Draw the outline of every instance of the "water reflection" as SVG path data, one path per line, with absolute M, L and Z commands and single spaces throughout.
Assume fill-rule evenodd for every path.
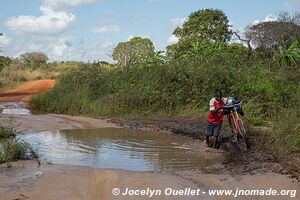
M 54 132 L 46 132 L 42 133 L 25 135 L 25 139 L 36 149 L 41 158 L 49 160 L 54 163 L 58 163 L 75 165 L 88 166 L 96 168 L 114 168 L 139 171 L 159 171 L 182 170 L 198 170 L 204 167 L 212 164 L 218 160 L 219 155 L 211 154 L 208 156 L 195 150 L 194 139 L 159 133 L 128 129 L 106 128 L 107 129 L 87 130 L 73 130 Z
M 26 104 L 23 102 L 7 102 L 3 103 L 0 103 L 0 114 L 11 115 L 29 115 L 31 114 L 30 110 L 26 109 Z

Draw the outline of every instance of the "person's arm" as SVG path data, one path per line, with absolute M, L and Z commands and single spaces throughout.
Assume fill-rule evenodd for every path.
M 218 108 L 210 111 L 214 114 L 218 113 L 221 109 L 224 109 L 224 106 L 221 106 Z
M 212 98 L 209 104 L 210 110 L 211 113 L 215 114 L 219 112 L 219 111 L 225 107 L 222 106 L 218 108 L 215 108 L 214 103 L 215 100 L 213 99 Z

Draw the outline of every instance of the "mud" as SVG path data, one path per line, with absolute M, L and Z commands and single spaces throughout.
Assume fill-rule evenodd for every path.
M 240 175 L 250 175 L 261 174 L 269 172 L 277 173 L 289 176 L 290 178 L 294 178 L 300 181 L 300 162 L 299 155 L 288 152 L 281 151 L 283 152 L 276 151 L 264 144 L 263 137 L 257 130 L 248 128 L 247 139 L 248 149 L 245 151 L 241 145 L 232 141 L 229 137 L 230 129 L 224 124 L 222 128 L 220 142 L 221 140 L 220 148 L 224 154 L 224 160 L 221 166 L 213 166 L 206 169 L 206 173 L 217 173 L 222 174 L 226 173 Z M 109 120 L 112 122 L 117 124 L 122 127 L 142 129 L 157 130 L 174 134 L 177 134 L 196 139 L 203 140 L 204 138 L 203 133 L 206 123 L 206 118 L 193 119 L 176 117 L 159 117 L 155 118 L 151 117 L 144 117 L 142 118 L 136 118 L 126 119 L 116 118 Z

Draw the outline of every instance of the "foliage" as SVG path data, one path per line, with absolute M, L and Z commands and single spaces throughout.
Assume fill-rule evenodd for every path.
M 279 46 L 279 51 L 276 55 L 275 53 L 275 59 L 279 60 L 278 61 L 281 66 L 292 65 L 296 65 L 300 60 L 300 44 L 297 40 L 290 45 L 290 47 L 286 48 L 284 44 L 281 43 Z M 278 58 L 276 58 L 276 57 L 277 54 Z
M 27 152 L 29 152 L 30 148 L 29 144 L 27 143 L 23 140 L 11 137 L 2 142 L 0 150 L 0 163 L 6 163 L 7 165 L 7 167 L 11 167 L 11 162 L 14 161 L 19 160 L 26 159 L 27 155 L 26 157 Z
M 187 21 L 183 24 L 182 28 L 180 27 L 176 28 L 173 35 L 178 36 L 179 40 L 189 38 L 196 38 L 201 41 L 206 40 L 211 41 L 222 42 L 226 42 L 230 40 L 232 33 L 229 29 L 229 22 L 227 17 L 222 10 L 215 9 L 204 9 L 196 11 L 190 14 Z
M 161 65 L 166 63 L 166 58 L 167 60 L 166 56 L 163 55 L 164 51 L 160 51 L 154 52 L 154 51 L 146 55 L 138 55 L 139 65 L 139 66 L 152 65 Z
M 191 49 L 193 44 L 198 42 L 202 43 L 207 42 L 211 42 L 224 43 L 230 40 L 233 33 L 229 28 L 229 22 L 227 16 L 221 10 L 215 9 L 203 9 L 192 13 L 182 27 L 176 28 L 173 34 L 180 40 L 175 44 L 171 45 L 167 47 L 168 51 L 168 54 L 176 57 L 177 53 L 182 53 Z
M 117 46 L 113 51 L 112 56 L 113 59 L 117 61 L 119 65 L 126 68 L 130 66 L 135 65 L 138 61 L 138 57 L 141 56 L 146 56 L 154 52 L 154 46 L 151 40 L 147 38 L 135 37 L 126 42 L 120 42 Z
M 7 167 L 11 167 L 11 162 L 13 161 L 25 159 L 38 159 L 37 155 L 27 142 L 25 142 L 22 138 L 18 138 L 16 137 L 17 133 L 15 128 L 12 122 L 12 120 L 10 120 L 7 125 L 1 125 L 0 128 L 0 164 L 5 163 L 7 164 Z
M 274 117 L 273 122 L 273 127 L 272 134 L 274 135 L 273 139 L 275 144 L 278 145 L 282 145 L 287 149 L 300 153 L 300 113 L 298 108 L 295 112 L 295 110 L 290 108 L 291 109 L 285 109 L 283 110 Z M 299 104 L 296 105 L 299 106 Z
M 32 108 L 49 112 L 84 113 L 94 115 L 102 114 L 107 115 L 117 115 L 136 112 L 145 113 L 169 112 L 175 113 L 187 106 L 199 109 L 204 109 L 211 96 L 216 88 L 221 88 L 228 94 L 232 94 L 249 101 L 254 97 L 257 97 L 258 103 L 258 107 L 251 109 L 260 109 L 264 118 L 271 116 L 279 109 L 286 106 L 286 102 L 291 98 L 290 92 L 296 88 L 295 83 L 289 83 L 289 79 L 283 76 L 281 71 L 275 72 L 270 72 L 266 66 L 267 62 L 257 59 L 260 57 L 253 57 L 250 61 L 245 54 L 246 48 L 236 44 L 225 45 L 205 43 L 205 44 L 195 44 L 194 50 L 186 54 L 180 59 L 158 64 L 158 63 L 144 62 L 142 65 L 134 66 L 128 69 L 106 69 L 100 66 L 94 64 L 86 65 L 71 69 L 66 73 L 61 75 L 56 85 L 52 91 L 44 95 L 32 99 L 31 104 Z
M 300 26 L 296 24 L 289 22 L 270 21 L 268 22 L 264 22 L 253 25 L 249 27 L 248 28 L 246 32 L 246 37 L 251 40 L 252 45 L 258 49 L 266 51 L 268 51 L 271 53 L 279 48 L 280 43 L 283 43 L 284 46 L 288 46 L 288 47 L 295 41 L 300 41 Z
M 21 54 L 19 57 L 20 61 L 27 67 L 33 69 L 37 69 L 41 67 L 47 63 L 48 59 L 47 55 L 45 53 L 39 52 L 29 52 L 27 53 Z
M 16 136 L 16 131 L 14 127 L 15 126 L 12 126 L 11 124 L 7 126 L 4 126 L 0 125 L 0 139 L 3 138 L 8 138 L 14 136 Z
M 9 57 L 1 56 L 0 57 L 0 71 L 2 71 L 4 67 L 8 66 L 10 64 L 11 60 Z
M 229 55 L 235 57 L 242 58 L 247 55 L 247 49 L 241 44 L 234 43 L 230 44 L 215 42 L 204 41 L 200 42 L 199 41 L 195 42 L 191 42 L 189 47 L 184 50 L 182 49 L 176 49 L 176 45 L 171 48 L 175 48 L 173 52 L 177 52 L 175 54 L 171 55 L 174 59 L 200 59 L 205 60 L 205 58 L 217 58 L 221 59 L 225 57 L 223 56 Z M 178 45 L 181 46 L 182 48 L 182 45 Z

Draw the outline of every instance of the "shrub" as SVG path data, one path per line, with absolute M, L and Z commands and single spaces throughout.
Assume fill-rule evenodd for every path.
M 35 159 L 39 162 L 37 154 L 34 151 L 27 142 L 26 142 L 21 138 L 16 138 L 16 130 L 10 121 L 9 125 L 5 126 L 1 125 L 0 128 L 0 164 L 2 163 L 6 163 L 7 167 L 11 167 L 11 162 L 14 161 L 25 159 Z

